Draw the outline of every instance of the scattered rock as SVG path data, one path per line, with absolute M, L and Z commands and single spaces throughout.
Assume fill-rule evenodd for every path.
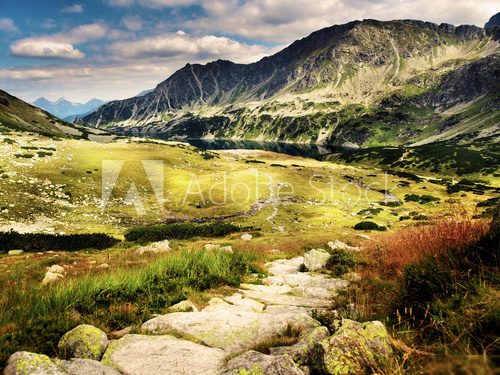
M 341 250 L 356 251 L 360 251 L 360 248 L 351 246 L 341 241 L 337 240 L 333 241 L 328 242 L 328 246 L 333 250 Z
M 187 299 L 176 304 L 169 307 L 168 310 L 170 312 L 197 312 L 199 311 L 195 304 Z
M 222 375 L 260 374 L 271 375 L 303 375 L 303 373 L 288 355 L 283 355 L 275 356 L 263 354 L 259 352 L 251 350 L 230 360 L 223 371 Z
M 334 335 L 322 341 L 315 347 L 313 355 L 314 360 L 312 361 L 317 371 L 328 374 L 351 374 L 370 373 L 374 371 L 381 373 L 385 373 L 384 369 L 387 369 L 393 358 L 393 353 L 389 341 L 389 336 L 385 327 L 381 322 L 377 321 L 363 323 L 359 323 L 348 319 L 344 319 L 337 324 L 337 328 Z
M 10 250 L 8 253 L 8 255 L 12 255 L 12 256 L 16 255 L 20 255 L 24 253 L 24 251 L 22 250 Z
M 10 356 L 6 364 L 3 374 L 7 375 L 67 375 L 67 373 L 56 366 L 48 356 L 44 355 L 21 351 L 15 353 Z
M 318 327 L 311 331 L 301 335 L 298 342 L 292 346 L 276 347 L 270 349 L 270 354 L 275 356 L 280 355 L 289 355 L 297 365 L 313 365 L 310 362 L 311 356 L 317 343 L 327 338 L 329 334 L 327 327 Z
M 309 271 L 316 271 L 325 267 L 326 264 L 330 258 L 330 254 L 326 251 L 322 249 L 312 249 L 304 254 L 304 264 Z
M 91 325 L 80 325 L 63 335 L 63 336 L 59 342 L 58 349 L 62 358 L 78 358 L 99 360 L 106 349 L 108 345 L 108 340 L 105 332 Z
M 111 343 L 103 356 L 102 363 L 112 367 L 124 374 L 147 375 L 181 374 L 200 375 L 218 375 L 223 365 L 226 354 L 223 350 L 212 348 L 168 335 L 158 336 L 135 335 L 131 334 Z
M 59 273 L 55 273 L 48 271 L 45 275 L 43 280 L 42 281 L 41 285 L 43 286 L 54 283 L 55 282 L 63 278 L 64 278 L 64 274 Z
M 74 358 L 68 361 L 57 361 L 56 364 L 69 375 L 89 375 L 93 374 L 104 375 L 119 375 L 121 374 L 114 369 L 105 365 L 100 362 L 94 360 Z
M 58 274 L 62 274 L 66 273 L 66 272 L 65 268 L 59 265 L 53 265 L 49 267 L 47 267 L 47 271 L 53 273 Z
M 249 241 L 253 238 L 251 234 L 246 233 L 242 235 L 241 236 L 240 238 L 245 241 Z
M 235 252 L 233 251 L 232 246 L 228 246 L 230 245 L 226 246 L 221 246 L 220 251 L 226 252 L 231 254 Z
M 100 264 L 100 265 L 96 267 L 99 269 L 106 269 L 110 268 L 110 265 L 106 263 L 102 263 L 104 264 Z
M 210 243 L 204 245 L 204 249 L 208 251 L 222 251 L 230 253 L 234 253 L 233 252 L 232 246 L 222 246 L 219 244 L 210 244 Z
M 155 242 L 150 244 L 146 246 L 139 247 L 136 251 L 137 253 L 141 255 L 145 253 L 162 253 L 169 252 L 171 249 L 169 245 L 169 241 L 167 240 L 162 240 L 164 241 Z

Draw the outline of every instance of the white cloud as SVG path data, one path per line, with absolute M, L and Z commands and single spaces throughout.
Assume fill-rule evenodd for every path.
M 45 19 L 41 24 L 42 28 L 47 29 L 51 29 L 55 27 L 57 25 L 54 19 L 48 18 L 49 19 Z
M 71 44 L 62 42 L 57 42 L 49 40 L 37 39 L 24 39 L 14 43 L 10 47 L 11 54 L 15 56 L 26 57 L 44 58 L 63 59 L 81 59 L 85 57 L 85 55 Z
M 125 27 L 127 29 L 131 31 L 137 31 L 141 30 L 143 26 L 143 22 L 140 17 L 136 16 L 127 16 L 122 19 L 122 23 Z
M 11 32 L 17 32 L 19 31 L 17 27 L 16 27 L 13 19 L 9 18 L 0 18 L 0 31 Z
M 101 38 L 105 36 L 108 29 L 106 25 L 99 23 L 92 24 L 86 24 L 77 26 L 72 29 L 50 35 L 21 39 L 11 44 L 10 49 L 12 55 L 19 57 L 62 59 L 81 59 L 86 56 L 73 45 Z
M 284 0 L 202 0 L 202 4 L 206 12 L 206 16 L 190 20 L 185 24 L 191 29 L 207 33 L 224 32 L 230 35 L 271 42 L 290 42 L 295 39 L 303 37 L 318 29 L 336 24 L 342 24 L 353 20 L 370 18 L 383 20 L 402 19 L 419 19 L 439 23 L 445 22 L 455 24 L 474 24 L 483 26 L 487 19 L 498 11 L 498 0 L 446 0 L 442 1 L 428 0 L 320 0 L 310 1 Z
M 133 5 L 137 5 L 142 6 L 147 8 L 158 9 L 170 7 L 183 6 L 188 6 L 197 4 L 200 2 L 197 0 L 107 0 L 107 3 L 112 6 L 124 7 L 128 7 Z
M 61 11 L 63 13 L 72 13 L 76 14 L 84 12 L 83 11 L 83 6 L 80 4 L 72 4 L 74 5 L 69 5 L 62 8 Z
M 122 41 L 113 43 L 109 48 L 110 52 L 115 56 L 121 58 L 148 58 L 152 57 L 165 58 L 183 58 L 186 62 L 192 59 L 200 59 L 204 60 L 212 58 L 216 58 L 233 59 L 239 62 L 247 62 L 254 61 L 270 53 L 269 49 L 262 46 L 245 44 L 229 38 L 210 35 L 202 36 L 191 36 L 182 31 L 178 31 L 175 33 L 169 33 L 159 36 L 147 37 L 134 41 Z

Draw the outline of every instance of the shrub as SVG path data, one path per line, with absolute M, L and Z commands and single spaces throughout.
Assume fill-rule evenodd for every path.
M 357 223 L 353 228 L 356 230 L 370 230 L 385 231 L 388 229 L 384 226 L 381 226 L 373 222 L 369 221 L 362 221 L 364 222 Z
M 353 270 L 356 264 L 355 256 L 352 251 L 344 250 L 335 250 L 331 255 L 327 262 L 325 268 L 331 271 L 336 276 L 340 276 Z
M 231 233 L 240 231 L 244 229 L 232 224 L 217 222 L 205 224 L 182 223 L 166 224 L 143 227 L 135 228 L 131 229 L 125 233 L 125 240 L 130 241 L 153 242 L 168 239 L 187 239 L 195 237 L 217 237 L 224 236 Z
M 24 158 L 28 159 L 29 158 L 33 158 L 34 156 L 33 154 L 25 153 L 23 154 L 15 154 L 14 156 L 17 158 Z
M 39 233 L 18 233 L 14 231 L 8 232 L 0 232 L 0 252 L 17 249 L 21 249 L 27 252 L 43 251 L 50 250 L 59 250 L 72 251 L 91 248 L 98 249 L 103 249 L 108 248 L 120 241 L 104 233 L 78 234 L 71 234 L 67 235 Z
M 431 202 L 440 201 L 440 198 L 425 194 L 424 195 L 412 194 L 406 194 L 404 199 L 408 202 L 416 202 L 422 204 L 430 203 Z

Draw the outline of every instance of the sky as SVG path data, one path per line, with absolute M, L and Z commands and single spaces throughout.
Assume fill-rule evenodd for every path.
M 151 89 L 187 63 L 204 63 L 221 58 L 243 63 L 253 62 L 278 51 L 291 43 L 321 28 L 354 20 L 370 18 L 382 20 L 403 19 L 418 19 L 439 23 L 484 25 L 489 18 L 500 10 L 499 0 L 246 0 L 83 0 L 79 1 L 47 0 L 0 0 L 0 88 L 29 102 L 43 96 L 53 101 L 61 97 L 78 102 L 84 102 L 93 98 L 108 100 L 129 98 L 144 90 Z

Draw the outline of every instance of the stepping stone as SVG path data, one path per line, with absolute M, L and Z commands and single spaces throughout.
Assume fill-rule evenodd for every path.
M 183 375 L 187 374 L 198 375 L 211 375 L 219 374 L 224 362 L 226 354 L 223 350 L 212 348 L 168 335 L 160 336 L 148 336 L 131 334 L 110 344 L 102 360 L 105 365 L 115 368 L 124 375 Z
M 233 305 L 250 311 L 261 312 L 265 309 L 265 305 L 259 302 L 249 298 L 244 298 L 243 294 L 238 293 L 236 293 L 232 295 L 223 299 L 227 302 L 228 302 Z
M 248 298 L 251 298 L 260 302 L 266 305 L 284 305 L 317 308 L 325 308 L 331 306 L 332 301 L 325 299 L 314 299 L 292 295 L 294 289 L 287 285 L 279 286 L 273 286 L 246 284 L 241 284 L 240 287 L 245 289 L 240 289 L 239 292 Z
M 291 325 L 300 326 L 305 332 L 321 325 L 308 314 L 292 312 L 277 314 L 260 313 L 232 308 L 209 311 L 183 313 L 172 313 L 154 318 L 143 324 L 141 328 L 143 333 L 152 334 L 166 334 L 174 332 L 195 341 L 201 342 L 211 347 L 219 348 L 231 352 L 249 349 L 257 343 L 274 337 L 287 329 Z
M 298 257 L 290 259 L 282 259 L 271 262 L 264 265 L 268 268 L 270 275 L 281 275 L 295 273 L 299 272 L 299 268 L 304 262 L 304 258 L 302 257 Z

